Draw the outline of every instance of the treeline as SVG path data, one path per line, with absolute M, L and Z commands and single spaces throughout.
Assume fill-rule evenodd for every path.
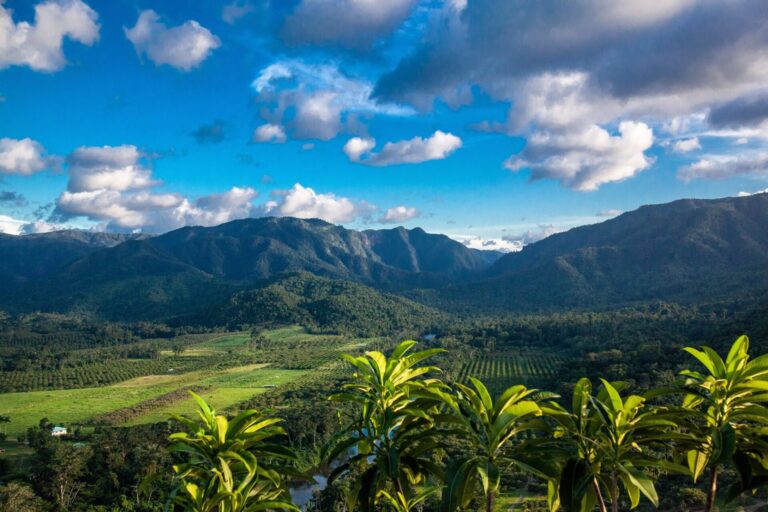
M 238 292 L 218 308 L 208 308 L 199 315 L 177 319 L 177 323 L 221 327 L 231 330 L 255 327 L 263 328 L 287 325 L 302 325 L 325 333 L 367 337 L 387 334 L 406 329 L 424 329 L 431 325 L 437 325 L 447 320 L 446 314 L 396 295 L 385 293 L 352 281 L 334 280 L 304 273 L 279 276 L 260 288 Z

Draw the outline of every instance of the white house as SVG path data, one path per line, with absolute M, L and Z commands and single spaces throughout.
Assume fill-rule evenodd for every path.
M 51 435 L 57 437 L 67 435 L 67 429 L 64 427 L 59 427 L 57 426 L 52 429 Z

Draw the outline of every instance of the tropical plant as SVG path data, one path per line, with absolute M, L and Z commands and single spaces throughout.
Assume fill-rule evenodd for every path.
M 461 438 L 466 444 L 466 453 L 452 463 L 446 475 L 440 510 L 449 512 L 468 505 L 474 496 L 477 486 L 481 485 L 488 512 L 493 511 L 495 495 L 499 490 L 502 468 L 515 465 L 545 478 L 552 478 L 555 467 L 547 463 L 547 459 L 539 457 L 533 443 L 520 439 L 519 435 L 532 430 L 541 430 L 546 428 L 541 419 L 542 411 L 537 401 L 553 395 L 539 393 L 535 400 L 536 390 L 531 390 L 521 385 L 512 386 L 502 393 L 494 402 L 485 385 L 477 379 L 469 378 L 474 388 L 456 383 L 455 416 L 461 432 Z M 510 446 L 513 440 L 517 441 L 514 446 Z
M 292 451 L 282 446 L 272 443 L 270 439 L 284 434 L 278 418 L 268 418 L 255 410 L 246 410 L 231 420 L 218 414 L 198 395 L 191 393 L 198 405 L 200 421 L 178 416 L 173 417 L 187 430 L 170 435 L 171 445 L 169 450 L 187 456 L 187 461 L 173 466 L 179 484 L 173 495 L 174 502 L 190 512 L 252 512 L 266 510 L 300 510 L 292 504 L 284 479 L 284 475 L 298 475 L 286 463 L 296 458 Z
M 581 378 L 574 388 L 571 412 L 554 402 L 542 405 L 545 413 L 557 423 L 555 438 L 563 443 L 566 456 L 558 478 L 550 482 L 550 506 L 554 511 L 561 507 L 570 511 L 591 511 L 597 505 L 602 512 L 607 512 L 606 495 L 614 512 L 618 511 L 621 485 L 629 497 L 632 509 L 638 506 L 642 495 L 658 507 L 658 498 L 654 481 L 647 468 L 659 468 L 684 473 L 686 468 L 651 455 L 652 447 L 663 447 L 666 442 L 688 438 L 672 431 L 676 428 L 672 413 L 664 409 L 647 407 L 643 396 L 633 395 L 622 398 L 620 393 L 627 385 L 621 382 L 610 383 L 601 379 L 602 385 L 596 396 L 592 395 L 592 385 L 589 379 Z
M 443 350 L 435 349 L 409 353 L 417 342 L 409 340 L 398 345 L 389 357 L 379 352 L 368 352 L 363 356 L 342 355 L 355 369 L 352 382 L 345 385 L 342 393 L 331 396 L 332 400 L 356 405 L 356 413 L 350 424 L 334 437 L 324 450 L 326 461 L 338 463 L 329 478 L 330 482 L 343 475 L 349 475 L 352 482 L 348 508 L 365 512 L 373 510 L 377 503 L 385 503 L 399 511 L 406 511 L 432 494 L 426 488 L 431 476 L 442 477 L 442 470 L 433 458 L 443 446 L 445 434 L 435 427 L 445 418 L 440 412 L 441 405 L 451 400 L 444 382 L 429 376 L 440 371 L 432 366 L 418 366 L 424 361 Z
M 730 501 L 742 493 L 768 484 L 768 407 L 768 354 L 749 360 L 749 339 L 742 335 L 733 343 L 724 361 L 712 348 L 704 346 L 699 349 L 688 347 L 684 349 L 702 364 L 706 372 L 687 370 L 681 372 L 682 379 L 677 390 L 684 392 L 683 408 L 692 415 L 693 424 L 692 429 L 697 441 L 697 445 L 687 452 L 687 460 L 690 472 L 695 482 L 709 468 L 709 477 L 706 507 L 707 512 L 714 510 L 717 496 L 718 476 L 723 465 L 729 461 L 733 462 L 741 479 L 726 494 L 725 501 Z

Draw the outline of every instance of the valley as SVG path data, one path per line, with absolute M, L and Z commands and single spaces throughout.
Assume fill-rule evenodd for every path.
M 673 383 L 689 363 L 684 347 L 706 344 L 722 354 L 739 335 L 749 335 L 751 354 L 768 354 L 768 194 L 753 197 L 679 202 L 642 208 L 600 224 L 580 228 L 533 243 L 517 254 L 481 254 L 443 236 L 403 229 L 355 232 L 317 220 L 247 219 L 209 228 L 185 228 L 158 236 L 87 236 L 76 231 L 0 239 L 0 272 L 10 284 L 0 295 L 0 396 L 0 471 L 17 476 L 53 470 L 70 457 L 118 479 L 90 488 L 92 503 L 108 502 L 117 494 L 153 481 L 152 492 L 167 493 L 171 487 L 168 436 L 180 426 L 174 416 L 192 417 L 198 405 L 192 393 L 230 419 L 251 408 L 282 420 L 283 447 L 296 453 L 295 468 L 326 478 L 330 472 L 325 452 L 359 407 L 328 398 L 345 392 L 361 375 L 350 361 L 378 351 L 391 356 L 401 340 L 416 339 L 419 349 L 432 351 L 433 371 L 450 392 L 483 382 L 491 399 L 499 397 L 513 386 L 527 386 L 538 397 L 571 397 L 582 378 L 612 382 L 637 394 Z M 519 467 L 505 475 L 495 510 L 546 510 L 547 486 Z M 347 489 L 337 482 L 315 495 L 294 481 L 307 495 L 302 503 L 322 512 L 337 506 Z M 662 488 L 661 506 L 671 507 L 690 490 L 685 482 L 673 479 Z M 445 453 L 460 453 L 463 441 L 452 438 Z M 51 440 L 55 427 L 67 428 L 65 436 Z M 138 498 L 142 510 L 153 510 L 154 503 Z M 94 473 L 83 469 L 79 486 Z M 520 433 L 520 440 L 536 440 L 535 434 Z

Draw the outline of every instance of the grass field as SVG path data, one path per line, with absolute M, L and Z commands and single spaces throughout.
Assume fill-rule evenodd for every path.
M 0 400 L 0 415 L 10 416 L 11 420 L 6 430 L 10 437 L 17 436 L 44 417 L 55 423 L 71 424 L 84 421 L 96 415 L 135 405 L 188 385 L 211 386 L 204 394 L 214 406 L 223 409 L 234 405 L 268 389 L 263 386 L 277 386 L 301 377 L 306 371 L 265 368 L 261 365 L 249 365 L 215 372 L 199 371 L 175 375 L 160 375 L 141 377 L 105 387 L 64 390 L 42 391 L 3 394 Z M 130 421 L 131 424 L 161 421 L 173 413 L 194 412 L 193 400 L 186 398 Z
M 247 331 L 204 336 L 192 342 L 186 337 L 180 356 L 172 353 L 173 340 L 164 341 L 165 347 L 150 374 L 135 374 L 102 386 L 17 392 L 0 394 L 0 415 L 10 416 L 12 422 L 5 427 L 10 437 L 17 437 L 44 417 L 56 424 L 86 423 L 92 418 L 112 424 L 130 425 L 163 421 L 173 414 L 192 414 L 196 406 L 186 390 L 193 387 L 218 410 L 225 410 L 268 390 L 299 379 L 319 379 L 332 378 L 347 368 L 338 356 L 343 352 L 352 352 L 384 341 L 379 338 L 347 338 L 342 336 L 309 333 L 302 327 L 292 326 L 266 331 L 262 334 L 276 346 L 258 349 L 248 346 L 252 335 Z M 105 362 L 117 371 L 134 362 L 124 359 Z

